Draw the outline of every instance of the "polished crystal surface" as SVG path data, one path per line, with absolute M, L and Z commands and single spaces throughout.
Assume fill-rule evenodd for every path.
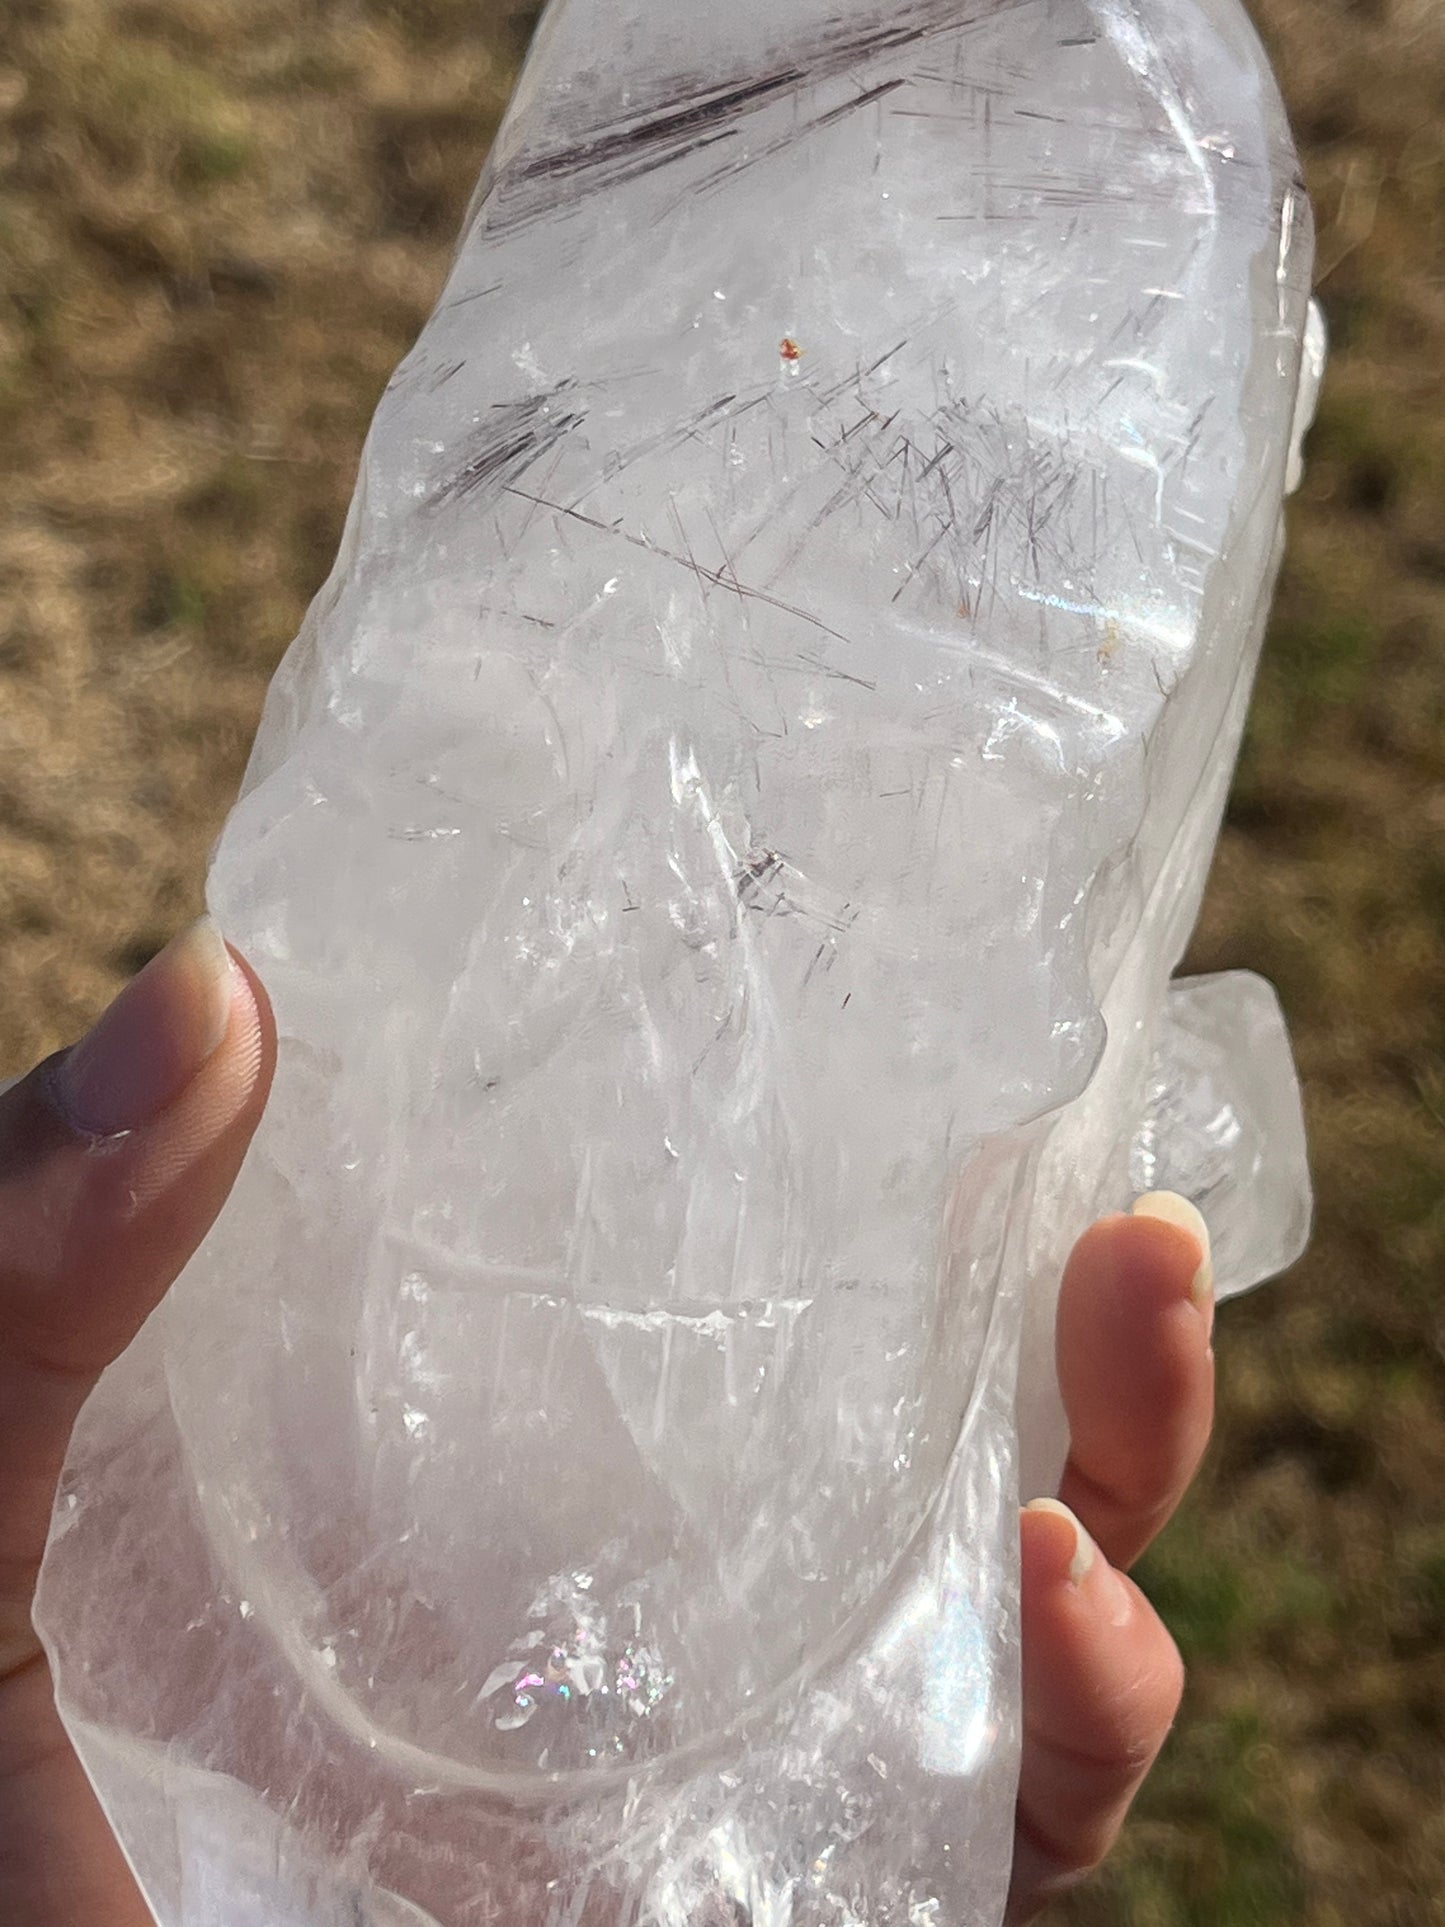
M 1304 355 L 1311 225 L 1273 81 L 1235 0 L 557 1 L 546 17 L 436 313 L 379 406 L 340 560 L 273 687 L 246 786 L 217 851 L 210 900 L 271 987 L 283 1039 L 275 1097 L 234 1199 L 195 1263 L 84 1414 L 58 1505 L 40 1606 L 65 1718 L 163 1927 L 988 1927 L 1003 1905 L 1017 1752 L 1015 1506 L 1056 1476 L 1062 1444 L 1049 1334 L 1061 1257 L 1092 1213 L 1167 1183 L 1205 1206 L 1225 1289 L 1251 1284 L 1298 1253 L 1309 1212 L 1297 1094 L 1273 995 L 1247 976 L 1168 986 L 1194 919 L 1237 744 L 1321 345 Z

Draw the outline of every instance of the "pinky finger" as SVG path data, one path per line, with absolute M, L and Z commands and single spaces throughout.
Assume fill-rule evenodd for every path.
M 1112 1568 L 1066 1508 L 1051 1500 L 1026 1508 L 1021 1521 L 1024 1742 L 1018 1806 L 1015 1868 L 1009 1920 L 1019 1923 L 1101 1861 L 1117 1836 L 1131 1802 L 1162 1746 L 1177 1712 L 1183 1684 L 1182 1662 L 1169 1634 L 1135 1584 Z

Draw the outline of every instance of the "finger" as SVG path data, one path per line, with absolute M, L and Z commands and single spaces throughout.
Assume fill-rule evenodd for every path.
M 0 1674 L 29 1655 L 28 1608 L 66 1444 L 79 1408 L 101 1370 L 124 1349 L 198 1244 L 228 1193 L 265 1101 L 274 1062 L 274 1027 L 264 993 L 251 971 L 230 953 L 205 918 L 149 963 L 79 1045 L 44 1065 L 0 1098 Z
M 34 1664 L 0 1681 L 0 1793 L 7 1850 L 0 1853 L 0 1920 L 16 1923 L 87 1923 L 91 1927 L 154 1927 L 154 1917 L 142 1898 L 60 1720 L 48 1670 Z
M 1178 1709 L 1183 1681 L 1182 1665 L 1174 1642 L 1135 1585 L 1112 1567 L 1063 1504 L 1045 1500 L 1026 1508 L 1021 1517 L 1023 1743 L 1010 1921 L 1027 1920 L 1048 1897 L 1076 1881 L 1108 1853 L 1137 1790 L 1164 1742 Z
M 1056 1319 L 1057 1368 L 1072 1442 L 1059 1493 L 1115 1566 L 1130 1566 L 1174 1512 L 1206 1449 L 1213 1417 L 1214 1367 L 1212 1348 L 1213 1284 L 1207 1228 L 1196 1208 L 1171 1192 L 1139 1199 L 1132 1215 L 1102 1219 L 1079 1240 L 1066 1268 Z

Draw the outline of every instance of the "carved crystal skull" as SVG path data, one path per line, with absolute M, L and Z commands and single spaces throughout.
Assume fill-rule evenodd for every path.
M 1097 1209 L 1168 1183 L 1205 1205 L 1224 1287 L 1249 1285 L 1295 1255 L 1308 1215 L 1297 1101 L 1273 997 L 1247 977 L 1166 989 L 1194 919 L 1237 744 L 1279 542 L 1281 496 L 1319 370 L 1306 330 L 1311 225 L 1274 86 L 1235 0 L 906 0 L 902 5 L 555 0 L 501 136 L 440 306 L 379 407 L 340 561 L 275 683 L 247 782 L 215 857 L 211 905 L 270 986 L 283 1039 L 275 1097 L 235 1198 L 168 1304 L 103 1385 L 76 1436 L 41 1606 L 66 1718 L 163 1927 L 710 1925 L 992 1922 L 1007 1878 L 1015 1739 L 1013 1508 L 1058 1470 L 1050 1295 L 1067 1245 Z

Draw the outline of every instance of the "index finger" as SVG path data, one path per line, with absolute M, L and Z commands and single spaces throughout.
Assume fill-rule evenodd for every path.
M 1132 1564 L 1175 1511 L 1206 1449 L 1213 1417 L 1212 1286 L 1207 1228 L 1195 1207 L 1171 1192 L 1141 1198 L 1132 1215 L 1103 1219 L 1082 1236 L 1066 1266 L 1057 1315 L 1057 1370 L 1071 1434 L 1071 1447 L 1059 1494 L 1115 1566 Z

